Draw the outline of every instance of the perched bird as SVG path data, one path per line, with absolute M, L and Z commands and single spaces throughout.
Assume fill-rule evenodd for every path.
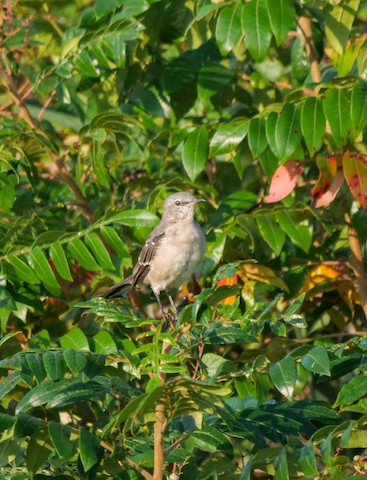
M 177 318 L 177 310 L 172 297 L 168 294 L 167 290 L 178 287 L 189 280 L 196 270 L 205 253 L 205 237 L 200 227 L 194 220 L 194 212 L 196 204 L 205 200 L 196 198 L 186 192 L 179 192 L 168 197 L 165 201 L 163 207 L 163 215 L 159 224 L 152 232 L 148 238 L 141 252 L 130 276 L 99 295 L 107 299 L 121 297 L 125 295 L 134 287 L 141 284 L 149 285 L 155 296 L 164 318 L 168 320 L 168 314 L 164 312 L 160 297 L 161 291 L 166 291 L 169 301 Z

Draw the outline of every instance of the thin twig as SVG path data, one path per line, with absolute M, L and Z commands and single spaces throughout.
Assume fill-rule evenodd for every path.
M 310 62 L 310 70 L 312 79 L 315 83 L 319 83 L 322 81 L 322 77 L 318 62 L 316 48 L 313 40 L 311 23 L 311 19 L 305 16 L 301 16 L 298 23 L 305 43 L 306 52 L 309 58 Z M 317 94 L 320 88 L 316 87 L 315 91 Z
M 361 303 L 362 308 L 364 312 L 365 318 L 366 323 L 367 321 L 367 275 L 364 266 L 363 256 L 360 242 L 357 231 L 353 226 L 350 217 L 348 213 L 345 213 L 345 218 L 348 228 L 349 245 L 351 252 L 352 257 L 351 264 L 354 272 L 355 278 L 355 284 L 356 290 L 359 295 Z

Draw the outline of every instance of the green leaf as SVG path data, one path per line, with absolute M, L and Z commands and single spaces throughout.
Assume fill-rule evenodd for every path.
M 245 42 L 250 53 L 256 62 L 260 62 L 266 58 L 272 37 L 268 14 L 265 1 L 263 0 L 253 0 L 244 4 L 242 11 L 242 29 L 245 36 Z
M 103 269 L 112 270 L 115 268 L 112 262 L 109 254 L 107 250 L 102 241 L 94 231 L 85 235 L 85 242 L 93 254 L 95 258 L 99 264 Z
M 3 379 L 0 383 L 0 399 L 4 397 L 4 396 L 15 388 L 22 379 L 21 374 L 18 372 L 14 372 L 12 373 L 11 373 Z
M 189 440 L 185 442 L 186 447 L 192 451 L 197 448 L 205 452 L 214 453 L 220 450 L 220 446 L 228 443 L 229 439 L 221 432 L 216 428 L 212 426 L 204 426 L 202 430 L 196 430 L 190 435 Z
M 288 400 L 292 399 L 296 383 L 297 377 L 297 373 L 295 361 L 293 357 L 287 356 L 278 362 L 270 366 L 269 374 L 272 381 L 275 386 L 283 396 L 285 396 Z
M 24 413 L 16 414 L 16 423 L 14 429 L 14 438 L 22 438 L 33 434 L 39 431 L 40 427 L 42 423 L 42 419 Z
M 74 238 L 68 245 L 69 250 L 71 254 L 80 264 L 83 268 L 89 271 L 97 271 L 101 269 L 93 257 L 88 249 L 84 244 L 79 238 Z
M 36 434 L 32 435 L 28 443 L 26 455 L 26 460 L 28 472 L 32 480 L 40 468 L 45 462 L 53 451 L 53 447 L 50 439 L 48 435 L 44 430 L 40 429 Z
M 302 106 L 301 115 L 301 127 L 305 142 L 312 158 L 320 147 L 326 130 L 326 121 L 325 116 L 321 102 L 316 97 L 308 97 Z
M 63 356 L 62 352 L 58 351 L 47 351 L 43 356 L 43 363 L 48 376 L 53 380 L 58 381 L 56 380 L 61 380 L 64 376 L 66 372 L 66 365 Z
M 334 407 L 350 404 L 356 401 L 367 394 L 367 376 L 360 374 L 353 378 L 343 385 L 339 393 L 335 403 Z
M 109 332 L 105 330 L 102 330 L 96 334 L 93 338 L 95 345 L 95 352 L 98 353 L 106 355 L 118 352 L 117 347 L 115 342 L 113 338 Z
M 367 124 L 367 84 L 360 82 L 352 89 L 351 102 L 351 118 L 353 126 L 353 131 L 355 137 L 360 133 L 366 128 Z
M 259 157 L 264 151 L 268 145 L 267 136 L 266 138 L 265 120 L 261 117 L 256 117 L 251 120 L 249 127 L 248 138 L 249 146 L 254 157 Z
M 103 224 L 116 223 L 132 227 L 143 227 L 150 228 L 155 226 L 158 222 L 158 217 L 149 211 L 136 209 L 137 210 L 124 210 L 118 213 L 113 214 L 104 220 Z
M 220 64 L 209 64 L 202 67 L 199 72 L 197 81 L 198 91 L 198 95 L 201 100 L 205 100 L 220 92 L 233 80 L 234 74 L 232 70 L 227 68 Z
M 71 426 L 67 425 L 63 425 L 52 420 L 48 422 L 48 432 L 51 439 L 54 447 L 57 454 L 60 458 L 65 460 L 69 458 L 72 454 L 73 450 L 73 445 L 70 439 L 70 435 L 72 431 Z
M 66 348 L 63 353 L 66 364 L 73 374 L 76 375 L 83 370 L 87 363 L 87 359 L 84 353 L 68 348 Z
M 209 154 L 210 158 L 211 158 L 217 155 L 226 154 L 232 152 L 241 142 L 245 137 L 247 133 L 249 124 L 247 119 L 236 118 L 236 119 L 228 123 L 220 125 L 216 131 L 210 142 L 210 149 Z
M 217 20 L 215 34 L 216 40 L 223 55 L 232 51 L 239 41 L 242 35 L 241 24 L 241 15 L 243 8 L 243 4 L 240 2 L 236 2 L 234 6 L 228 6 L 223 8 L 220 12 Z
M 90 351 L 88 340 L 86 336 L 82 330 L 78 327 L 74 327 L 66 334 L 60 338 L 60 342 L 61 346 L 65 349 L 73 349 L 79 351 Z
M 45 379 L 46 375 L 46 373 L 43 362 L 43 354 L 31 353 L 26 355 L 26 361 L 32 373 L 36 378 L 38 383 L 39 383 Z
M 98 461 L 98 446 L 97 437 L 84 428 L 80 428 L 79 447 L 79 452 L 81 461 L 85 472 L 89 471 Z
M 42 282 L 47 286 L 53 287 L 59 289 L 61 289 L 57 281 L 48 261 L 43 251 L 40 247 L 34 247 L 29 257 L 29 262 L 33 268 L 35 272 Z
M 274 460 L 274 465 L 276 473 L 275 474 L 274 480 L 289 480 L 288 466 L 287 461 L 286 450 L 284 446 L 281 450 L 280 454 Z
M 327 91 L 325 100 L 323 102 L 323 106 L 326 117 L 329 123 L 335 145 L 340 148 L 347 139 L 352 129 L 352 124 L 349 103 L 345 91 L 337 88 L 332 88 Z
M 342 0 L 336 4 L 327 3 L 324 10 L 325 26 L 325 34 L 331 45 L 340 55 L 342 55 L 347 42 L 349 38 L 352 26 L 360 4 L 360 0 Z
M 279 158 L 279 152 L 277 147 L 276 138 L 275 140 L 277 122 L 278 120 L 279 114 L 275 112 L 271 112 L 268 116 L 266 120 L 266 124 L 265 128 L 267 140 L 269 146 L 274 155 Z
M 280 211 L 276 213 L 276 218 L 280 226 L 283 230 L 292 240 L 292 241 L 307 253 L 308 253 L 312 243 L 312 233 L 309 227 L 304 225 L 299 225 L 289 212 L 285 211 Z
M 285 234 L 273 218 L 269 215 L 257 215 L 256 220 L 261 234 L 264 239 L 272 249 L 277 257 L 282 250 L 285 240 Z
M 96 177 L 99 184 L 107 188 L 110 188 L 110 177 L 107 170 L 106 165 L 106 161 L 102 151 L 101 142 L 97 141 L 94 141 L 91 146 L 90 150 L 90 154 L 92 162 L 91 161 L 93 171 Z
M 298 457 L 298 461 L 302 468 L 303 473 L 308 476 L 313 476 L 318 475 L 318 471 L 316 462 L 315 453 L 311 441 L 309 441 L 300 449 Z
M 283 41 L 287 36 L 290 30 L 293 28 L 295 20 L 295 13 L 294 2 L 291 0 L 266 0 L 266 5 L 268 13 L 268 17 L 270 22 L 271 28 L 275 37 L 277 45 L 280 46 Z
M 188 134 L 183 148 L 183 165 L 185 170 L 191 181 L 194 181 L 204 168 L 208 157 L 208 133 L 206 127 L 201 126 Z
M 277 120 L 275 131 L 275 140 L 277 147 L 278 156 L 282 163 L 289 159 L 295 151 L 300 141 L 300 128 L 297 116 L 297 111 L 293 105 L 289 104 L 285 104 Z
M 15 271 L 19 278 L 28 283 L 33 284 L 38 284 L 41 282 L 36 275 L 30 267 L 22 260 L 18 257 L 14 255 L 10 255 L 6 258 L 6 262 L 10 263 L 13 267 Z
M 16 421 L 16 419 L 14 416 L 10 415 L 0 412 L 0 434 L 1 434 L 7 430 L 9 430 L 12 428 Z
M 106 226 L 102 226 L 100 230 L 103 236 L 108 243 L 115 251 L 121 258 L 125 260 L 123 263 L 125 265 L 131 265 L 131 257 L 128 249 L 121 239 L 117 233 L 112 227 Z
M 61 243 L 57 241 L 50 248 L 50 256 L 55 267 L 57 271 L 62 278 L 67 281 L 73 282 L 73 278 L 72 278 L 67 259 Z
M 326 350 L 323 346 L 317 346 L 312 348 L 308 353 L 301 358 L 301 363 L 305 369 L 313 373 L 330 376 L 330 362 L 329 357 Z
M 367 78 L 365 77 L 367 69 L 367 40 L 365 40 L 362 44 L 359 50 L 357 58 L 357 64 L 359 75 L 362 79 L 363 79 Z
M 88 77 L 97 78 L 101 75 L 100 74 L 96 69 L 90 57 L 84 48 L 83 50 L 81 50 L 78 56 L 75 61 L 76 68 L 85 76 Z

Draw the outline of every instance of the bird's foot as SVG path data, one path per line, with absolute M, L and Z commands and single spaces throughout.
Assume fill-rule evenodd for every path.
M 164 329 L 169 329 L 167 328 L 174 329 L 175 329 L 177 320 L 177 314 L 175 313 L 166 312 L 162 311 L 162 313 L 164 321 Z

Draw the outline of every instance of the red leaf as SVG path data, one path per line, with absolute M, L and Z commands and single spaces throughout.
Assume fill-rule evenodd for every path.
M 285 164 L 278 167 L 275 172 L 272 178 L 270 185 L 269 193 L 264 199 L 264 203 L 274 203 L 281 200 L 287 196 L 293 191 L 302 172 L 304 167 L 298 162 L 294 160 L 288 160 Z
M 346 151 L 343 157 L 343 165 L 344 175 L 350 190 L 354 198 L 360 203 L 363 208 L 367 208 L 367 165 L 366 156 L 355 152 Z
M 342 171 L 338 170 L 333 180 L 329 189 L 324 193 L 317 197 L 314 205 L 316 208 L 325 207 L 329 205 L 335 198 L 340 189 L 344 182 L 344 176 Z

